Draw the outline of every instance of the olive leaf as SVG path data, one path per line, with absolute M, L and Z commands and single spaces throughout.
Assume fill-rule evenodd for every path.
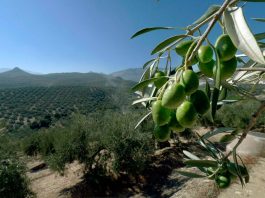
M 259 48 L 258 44 L 250 30 L 245 20 L 242 9 L 241 7 L 231 7 L 226 10 L 225 9 L 224 16 L 225 27 L 227 31 L 227 32 L 231 39 L 234 45 L 245 54 L 250 58 L 255 61 L 262 64 L 265 64 L 265 61 L 260 48 Z
M 175 171 L 178 173 L 184 176 L 194 178 L 201 178 L 206 177 L 206 175 L 202 175 L 195 173 L 184 171 Z
M 152 62 L 153 65 L 155 61 L 156 63 L 157 59 L 155 58 L 153 59 L 152 59 L 148 61 L 143 65 L 143 69 L 145 69 L 149 64 L 150 66 Z
M 155 54 L 156 53 L 164 52 L 165 51 L 174 45 L 183 38 L 187 37 L 187 35 L 176 35 L 174 36 L 169 38 L 163 41 L 156 46 L 151 53 L 151 55 Z
M 187 160 L 183 162 L 185 163 L 185 164 L 191 167 L 201 167 L 199 168 L 208 167 L 218 167 L 218 163 L 216 161 L 210 160 Z
M 143 98 L 133 101 L 132 105 L 133 105 L 144 102 L 148 101 L 157 100 L 157 97 L 149 97 L 147 98 Z
M 219 10 L 221 6 L 219 5 L 211 5 L 202 16 L 193 23 L 194 25 L 198 24 L 202 22 L 212 15 L 217 11 Z
M 200 160 L 200 158 L 193 154 L 188 151 L 184 150 L 183 151 L 184 155 L 185 155 L 189 158 L 195 160 Z
M 258 42 L 258 43 L 261 48 L 265 48 L 265 43 L 263 42 Z M 265 56 L 265 52 L 263 52 L 263 56 Z
M 254 20 L 261 22 L 265 22 L 265 18 L 251 18 Z
M 234 103 L 240 101 L 238 100 L 221 100 L 223 101 L 218 101 L 217 105 L 221 105 Z
M 164 76 L 163 77 L 155 78 L 151 78 L 143 81 L 137 84 L 133 87 L 131 88 L 133 92 L 140 90 L 146 87 L 151 83 L 157 80 L 157 79 L 161 79 L 163 78 L 168 79 L 168 77 Z
M 233 81 L 238 81 L 248 72 L 246 71 L 240 71 L 234 76 Z M 241 67 L 245 68 L 249 67 L 250 68 L 255 66 L 256 64 L 253 60 L 249 60 L 248 62 L 241 66 Z
M 213 131 L 209 131 L 202 136 L 203 139 L 207 139 L 220 133 L 231 133 L 235 130 L 234 128 L 226 127 L 223 127 L 215 129 Z
M 138 36 L 152 31 L 159 30 L 171 30 L 176 28 L 173 27 L 153 27 L 149 28 L 146 28 L 142 29 L 134 34 L 131 38 L 132 39 Z
M 259 33 L 254 35 L 257 41 L 265 39 L 265 32 L 261 33 Z
M 235 163 L 235 167 L 237 172 L 237 174 L 240 180 L 242 187 L 244 187 L 244 183 L 243 178 L 240 173 L 239 164 L 238 163 L 236 149 L 234 148 L 232 152 L 233 156 L 233 159 Z
M 136 124 L 135 129 L 148 117 L 151 115 L 152 111 L 149 112 L 144 116 L 140 119 L 140 121 Z

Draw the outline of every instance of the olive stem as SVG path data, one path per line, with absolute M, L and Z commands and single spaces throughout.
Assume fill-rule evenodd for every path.
M 161 91 L 158 96 L 157 99 L 158 100 L 162 99 L 162 97 L 166 89 L 167 85 L 169 81 L 169 80 L 162 86 Z
M 191 60 L 188 59 L 189 55 L 191 54 L 193 49 L 196 44 L 196 42 L 194 41 L 189 48 L 185 57 L 184 65 L 185 69 L 186 70 L 191 69 L 190 62 L 191 64 Z
M 198 50 L 202 43 L 208 35 L 214 26 L 217 21 L 218 21 L 222 14 L 229 5 L 234 3 L 238 0 L 226 0 L 221 7 L 213 16 L 213 17 L 204 33 L 203 34 L 200 38 L 197 44 L 189 57 L 188 61 L 191 61 L 192 59 L 196 54 Z
M 233 148 L 234 149 L 230 151 L 224 158 L 225 159 L 226 159 L 233 153 L 246 137 L 249 132 L 255 125 L 257 121 L 257 120 L 261 115 L 264 110 L 265 112 L 265 101 L 263 101 L 257 110 L 251 117 L 251 119 L 248 125 L 243 132 L 240 137 L 240 138 L 237 143 Z
M 254 68 L 237 68 L 237 71 L 258 71 L 265 72 L 265 68 L 256 67 Z

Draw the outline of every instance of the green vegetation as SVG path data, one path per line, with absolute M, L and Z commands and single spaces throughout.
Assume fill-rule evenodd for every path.
M 250 115 L 253 114 L 260 104 L 260 102 L 253 100 L 243 100 L 236 103 L 230 104 L 225 105 L 218 111 L 216 119 L 217 124 L 222 125 L 227 127 L 231 127 L 239 129 L 244 129 L 248 124 L 250 120 Z M 256 125 L 253 130 L 255 131 L 255 130 L 259 129 L 261 133 L 262 132 L 265 132 L 264 128 L 265 126 L 265 114 L 262 114 L 258 119 Z
M 82 114 L 87 114 L 96 110 L 105 110 L 110 109 L 119 111 L 120 110 L 128 107 L 129 102 L 132 95 L 126 90 L 119 88 L 105 88 L 73 86 L 64 86 L 60 87 L 29 87 L 23 88 L 1 89 L 0 92 L 0 118 L 2 118 L 1 125 L 3 129 L 4 125 L 8 131 L 14 133 L 19 130 L 28 130 L 28 128 L 35 129 L 46 128 L 53 124 L 59 120 L 69 116 L 74 112 L 79 112 Z M 124 96 L 129 100 L 121 100 Z
M 18 198 L 31 197 L 33 196 L 33 194 L 29 188 L 28 186 L 29 182 L 28 178 L 26 176 L 25 170 L 25 165 L 19 161 L 18 162 L 18 157 L 15 151 L 17 150 L 17 146 L 15 143 L 5 136 L 0 136 L 0 197 L 10 198 L 14 198 L 14 197 Z
M 106 111 L 103 115 L 100 113 L 93 113 L 86 117 L 86 116 L 78 114 L 72 116 L 64 127 L 59 126 L 48 129 L 44 129 L 23 139 L 23 151 L 28 155 L 32 155 L 41 154 L 44 160 L 49 164 L 51 168 L 62 173 L 66 164 L 77 160 L 81 163 L 85 164 L 88 170 L 92 171 L 92 165 L 96 163 L 96 165 L 102 168 L 107 172 L 106 166 L 107 162 L 111 162 L 108 168 L 118 173 L 124 171 L 131 174 L 140 172 L 144 169 L 148 162 L 154 149 L 154 141 L 152 137 L 152 128 L 140 128 L 137 130 L 134 129 L 134 124 L 136 121 L 138 114 L 136 113 L 121 114 L 110 111 Z

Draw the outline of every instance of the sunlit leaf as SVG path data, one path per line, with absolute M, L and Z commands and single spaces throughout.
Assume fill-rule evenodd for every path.
M 202 16 L 193 23 L 194 24 L 198 24 L 202 22 L 206 19 L 212 15 L 217 11 L 219 10 L 221 6 L 219 5 L 211 5 Z
M 133 87 L 132 88 L 133 93 L 134 92 L 142 89 L 146 87 L 151 83 L 157 80 L 158 78 L 150 78 L 152 79 L 148 79 L 137 84 Z M 167 77 L 159 77 L 160 80 L 161 79 L 163 78 L 168 79 L 168 77 Z
M 226 127 L 221 127 L 223 128 L 219 128 L 212 130 L 214 131 L 209 131 L 202 136 L 202 138 L 206 139 L 210 139 L 209 138 L 216 135 L 220 133 L 231 133 L 235 130 L 234 128 Z
M 143 115 L 143 119 L 142 117 L 141 120 L 136 124 L 135 129 L 148 117 L 150 116 L 152 112 L 151 111 L 149 112 L 144 116 Z
M 184 163 L 189 166 L 192 167 L 217 167 L 218 165 L 219 164 L 215 161 L 211 160 L 186 160 Z
M 143 69 L 145 69 L 145 67 L 146 67 L 152 63 L 153 63 L 157 60 L 156 59 L 152 59 L 148 61 L 143 65 Z
M 191 159 L 196 160 L 200 160 L 200 158 L 193 154 L 188 151 L 184 150 L 183 151 L 184 155 Z
M 227 32 L 229 35 L 235 46 L 250 58 L 255 61 L 259 63 L 265 64 L 265 62 L 264 58 L 255 38 L 251 32 L 245 20 L 242 9 L 241 7 L 230 7 L 232 8 L 227 8 L 227 9 L 224 13 L 224 17 L 225 25 Z
M 224 100 L 220 101 L 216 104 L 219 105 L 229 104 L 233 103 L 238 102 L 238 100 Z
M 138 36 L 152 31 L 159 30 L 171 30 L 176 28 L 172 27 L 152 27 L 150 28 L 145 28 L 135 33 L 131 38 L 132 39 Z
M 165 51 L 174 45 L 179 41 L 180 41 L 181 38 L 187 37 L 187 35 L 176 35 L 174 36 L 169 38 L 163 41 L 157 45 L 151 53 L 151 55 L 156 54 L 154 53 L 159 53 L 163 51 Z
M 178 171 L 180 170 L 176 171 L 178 173 L 184 176 L 192 178 L 201 178 L 206 177 L 206 175 L 202 175 L 195 173 L 184 171 Z
M 144 102 L 148 101 L 152 101 L 157 99 L 157 97 L 150 97 L 146 98 L 142 98 L 134 101 L 132 104 L 133 105 Z
M 240 80 L 247 72 L 248 71 L 242 71 L 238 72 L 234 77 L 233 80 L 236 81 Z M 249 60 L 248 62 L 241 66 L 241 67 L 246 68 L 255 66 L 256 64 L 253 60 Z
M 150 78 L 149 73 L 150 75 L 150 68 L 147 68 L 142 74 L 142 75 L 139 82 L 145 81 L 146 80 Z

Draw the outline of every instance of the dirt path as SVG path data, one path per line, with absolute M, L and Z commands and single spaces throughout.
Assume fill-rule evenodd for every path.
M 166 180 L 165 180 L 157 186 L 161 192 L 147 195 L 139 189 L 138 193 L 134 190 L 133 196 L 128 194 L 123 197 L 156 197 L 187 198 L 247 198 L 251 197 L 256 198 L 265 198 L 265 158 L 260 158 L 255 165 L 251 165 L 250 174 L 250 182 L 242 189 L 240 182 L 238 181 L 232 184 L 228 189 L 220 190 L 216 187 L 214 181 L 206 179 L 189 179 L 177 173 L 175 168 L 168 176 Z M 69 189 L 82 181 L 82 167 L 77 163 L 73 163 L 68 166 L 65 176 L 61 176 L 45 167 L 33 172 L 29 172 L 28 175 L 31 181 L 32 190 L 37 194 L 37 198 L 58 198 L 56 197 L 66 198 L 71 197 L 70 194 L 64 193 L 65 189 Z M 43 163 L 38 160 L 34 160 L 28 164 L 29 169 Z
M 36 193 L 37 197 L 38 198 L 48 198 L 67 197 L 66 195 L 62 195 L 61 192 L 66 188 L 72 187 L 76 184 L 81 181 L 82 173 L 82 168 L 78 163 L 74 163 L 67 167 L 67 170 L 65 176 L 62 176 L 54 172 L 47 168 L 43 168 L 39 170 L 32 172 L 28 172 L 28 176 L 31 182 L 31 187 L 34 193 Z M 37 165 L 41 164 L 42 162 L 38 160 L 34 161 L 31 161 L 28 165 L 29 169 L 36 166 Z

